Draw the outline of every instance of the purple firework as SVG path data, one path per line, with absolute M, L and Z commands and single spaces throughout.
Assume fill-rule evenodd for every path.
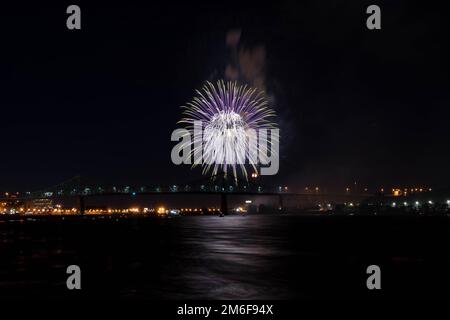
M 262 129 L 271 129 L 276 127 L 269 119 L 275 116 L 275 112 L 269 107 L 265 93 L 261 90 L 232 82 L 220 80 L 215 84 L 208 82 L 200 90 L 196 90 L 197 95 L 184 108 L 184 116 L 180 122 L 186 124 L 190 133 L 194 138 L 191 144 L 191 156 L 197 157 L 203 157 L 203 175 L 211 171 L 214 177 L 220 169 L 226 176 L 229 169 L 231 169 L 234 179 L 237 180 L 237 167 L 247 180 L 246 159 L 256 173 L 258 163 L 257 158 L 261 147 L 266 148 L 273 142 L 268 140 L 266 134 L 259 135 L 259 142 L 257 133 Z M 200 125 L 203 135 L 196 134 L 194 129 Z M 199 163 L 194 163 L 194 167 Z

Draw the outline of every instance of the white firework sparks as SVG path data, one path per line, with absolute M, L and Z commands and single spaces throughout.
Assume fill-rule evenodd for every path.
M 247 178 L 246 164 L 250 166 L 256 173 L 258 164 L 257 155 L 266 154 L 259 151 L 266 151 L 274 141 L 267 139 L 267 134 L 260 134 L 258 143 L 254 143 L 258 139 L 257 132 L 275 128 L 275 124 L 269 120 L 275 116 L 275 112 L 270 108 L 264 92 L 256 88 L 252 88 L 245 85 L 239 85 L 235 82 L 218 81 L 216 85 L 208 81 L 202 89 L 196 91 L 197 95 L 192 101 L 185 106 L 184 117 L 179 123 L 187 124 L 187 128 L 193 137 L 191 152 L 194 158 L 202 156 L 204 160 L 203 165 L 203 175 L 211 171 L 213 176 L 217 175 L 220 169 L 225 176 L 230 168 L 236 182 L 238 174 L 237 169 L 238 167 L 246 180 Z M 194 134 L 194 125 L 201 123 L 203 135 Z M 248 158 L 249 163 L 245 164 Z

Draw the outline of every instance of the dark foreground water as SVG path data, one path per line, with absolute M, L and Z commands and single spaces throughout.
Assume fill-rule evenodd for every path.
M 450 225 L 447 218 L 427 217 L 354 217 L 272 215 L 266 216 L 188 217 L 166 218 L 113 218 L 109 217 L 55 218 L 0 220 L 0 298 L 108 298 L 112 297 L 162 299 L 282 299 L 317 298 L 450 297 Z M 82 291 L 70 291 L 66 289 L 66 267 L 73 264 L 80 265 L 82 273 Z M 366 289 L 366 267 L 372 264 L 380 265 L 382 290 L 375 292 Z

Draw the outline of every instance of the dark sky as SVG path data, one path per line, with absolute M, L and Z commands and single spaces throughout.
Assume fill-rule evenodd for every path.
M 450 186 L 450 129 L 448 56 L 444 48 L 448 42 L 449 6 L 421 1 L 376 1 L 382 11 L 382 30 L 370 31 L 365 26 L 367 7 L 375 1 L 275 1 L 271 4 L 226 1 L 182 2 L 167 1 L 135 4 L 122 0 L 120 4 L 93 1 L 57 2 L 36 1 L 32 4 L 2 5 L 0 12 L 0 97 L 1 119 L 0 190 L 32 190 L 55 184 L 79 174 L 101 182 L 119 184 L 158 184 L 179 183 L 197 179 L 200 171 L 172 164 L 170 135 L 181 115 L 180 106 L 188 102 L 204 80 L 220 79 L 229 60 L 225 39 L 227 31 L 239 27 L 242 31 L 241 48 L 264 46 L 267 55 L 265 77 L 268 91 L 273 96 L 281 130 L 281 161 L 279 174 L 266 180 L 272 183 L 286 183 L 296 187 L 318 185 L 328 188 L 340 188 L 354 182 L 371 187 L 424 185 L 438 187 Z M 69 31 L 66 27 L 66 7 L 71 4 L 79 4 L 82 11 L 82 31 Z

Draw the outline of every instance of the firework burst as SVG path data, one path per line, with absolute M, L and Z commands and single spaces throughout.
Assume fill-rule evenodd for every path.
M 197 95 L 184 108 L 184 116 L 179 123 L 183 123 L 194 138 L 192 142 L 191 156 L 198 157 L 203 157 L 203 175 L 211 172 L 214 177 L 220 172 L 226 176 L 230 170 L 236 182 L 239 169 L 244 178 L 247 179 L 247 165 L 256 173 L 259 162 L 256 155 L 260 155 L 260 148 L 269 148 L 273 140 L 268 140 L 265 134 L 259 135 L 259 142 L 255 143 L 258 137 L 257 133 L 264 129 L 273 129 L 276 125 L 269 120 L 276 114 L 269 106 L 265 93 L 261 90 L 232 82 L 218 81 L 215 85 L 208 81 L 201 89 L 196 91 Z M 200 123 L 203 135 L 195 134 L 194 126 Z M 199 163 L 194 163 L 194 167 Z

